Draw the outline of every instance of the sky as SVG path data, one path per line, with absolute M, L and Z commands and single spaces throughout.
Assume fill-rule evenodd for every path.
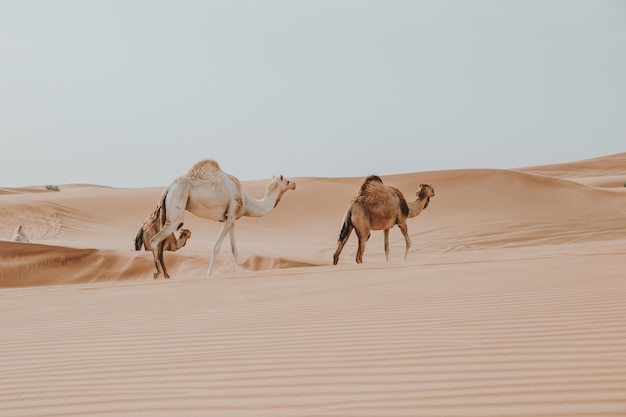
M 121 187 L 165 186 L 201 159 L 215 158 L 224 170 L 244 180 L 263 179 L 282 174 L 289 177 L 350 177 L 471 168 L 514 168 L 579 160 L 626 151 L 626 0 L 462 0 L 379 0 L 227 0 L 217 1 L 173 0 L 0 0 L 0 187 L 85 183 Z

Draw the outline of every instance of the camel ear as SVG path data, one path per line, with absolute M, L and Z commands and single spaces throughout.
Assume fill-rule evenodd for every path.
M 283 175 L 281 175 L 280 178 L 281 181 L 285 180 L 284 179 Z

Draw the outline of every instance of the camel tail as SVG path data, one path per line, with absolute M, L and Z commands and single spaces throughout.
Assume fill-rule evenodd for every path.
M 340 232 L 338 241 L 341 242 L 345 241 L 349 236 L 353 228 L 353 225 L 351 219 L 351 208 L 349 208 L 345 214 L 341 230 Z
M 354 226 L 351 219 L 352 215 L 352 203 L 344 215 L 342 227 L 340 232 L 336 250 L 333 256 L 333 265 L 337 265 L 339 258 L 343 248 L 349 237 Z

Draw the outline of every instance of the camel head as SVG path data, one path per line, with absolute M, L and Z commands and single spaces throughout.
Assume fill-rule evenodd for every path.
M 289 190 L 296 190 L 296 185 L 294 181 L 289 180 L 282 175 L 278 176 L 278 177 L 274 176 L 271 182 L 267 185 L 266 190 L 266 194 L 274 190 L 272 189 L 278 188 L 281 194 Z
M 426 203 L 424 207 L 424 209 L 428 206 L 430 199 L 430 198 L 435 196 L 435 192 L 433 187 L 429 184 L 420 184 L 420 189 L 416 192 L 416 196 L 421 200 L 426 199 Z
M 294 181 L 289 180 L 282 175 L 278 176 L 278 177 L 274 176 L 272 180 L 266 187 L 265 195 L 268 195 L 275 190 L 278 190 L 278 197 L 274 205 L 275 208 L 282 196 L 282 194 L 289 190 L 296 190 L 296 185 Z

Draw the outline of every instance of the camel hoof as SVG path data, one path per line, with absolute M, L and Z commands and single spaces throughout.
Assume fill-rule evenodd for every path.
M 153 279 L 157 279 L 159 275 L 159 274 L 160 273 L 156 272 L 154 273 L 153 274 Z

